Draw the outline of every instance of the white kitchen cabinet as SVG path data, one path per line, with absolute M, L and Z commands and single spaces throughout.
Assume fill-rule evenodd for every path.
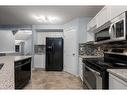
M 37 40 L 37 41 L 36 45 L 37 44 L 45 45 L 45 41 L 46 35 L 44 32 L 42 35 L 42 32 L 37 32 L 37 38 L 36 36 Z M 47 34 L 47 36 L 48 36 L 48 35 Z
M 83 58 L 79 57 L 79 76 L 82 81 L 83 81 L 83 64 L 82 59 Z
M 97 22 L 97 27 L 99 27 L 104 24 L 110 20 L 111 16 L 110 13 L 111 15 L 110 6 L 105 6 L 96 16 L 96 21 L 97 19 L 96 24 Z
M 45 54 L 44 54 L 40 55 L 42 54 L 38 55 L 35 54 L 34 57 L 34 68 L 45 68 Z
M 111 6 L 111 19 L 112 19 L 125 11 L 127 11 L 127 6 Z
M 109 89 L 127 89 L 127 82 L 126 82 L 123 80 L 109 73 Z
M 36 36 L 37 34 L 36 40 L 37 38 L 36 43 L 36 44 L 45 45 L 46 43 L 46 37 L 63 37 L 63 32 L 37 32 Z
M 101 26 L 112 19 L 119 15 L 125 11 L 127 11 L 127 6 L 105 6 L 105 7 L 101 9 L 97 15 L 87 24 L 87 31 L 88 31 L 92 28 L 94 27 L 92 26 L 97 26 L 97 28 Z
M 87 31 L 91 32 L 91 31 L 97 27 L 96 17 L 94 17 L 87 25 Z
M 87 38 L 86 42 L 90 41 L 94 41 L 95 40 L 94 37 L 94 33 L 92 32 L 87 32 L 86 35 L 87 35 L 86 38 Z

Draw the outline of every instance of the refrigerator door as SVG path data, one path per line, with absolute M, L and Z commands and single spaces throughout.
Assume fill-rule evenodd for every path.
M 46 70 L 49 71 L 62 71 L 63 69 L 63 39 L 61 38 L 46 38 Z

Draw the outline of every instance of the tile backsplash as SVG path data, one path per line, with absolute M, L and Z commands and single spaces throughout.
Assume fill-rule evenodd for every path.
M 34 53 L 37 54 L 41 54 L 45 53 L 45 45 L 35 45 L 34 48 Z
M 99 46 L 92 44 L 82 44 L 78 46 L 80 47 L 79 50 L 79 54 L 82 55 L 95 56 L 104 56 L 104 50 L 107 49 L 107 46 L 103 45 Z

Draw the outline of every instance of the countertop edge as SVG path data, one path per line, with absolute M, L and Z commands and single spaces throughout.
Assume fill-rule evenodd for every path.
M 15 62 L 20 61 L 33 57 L 31 56 L 26 56 L 26 57 L 16 60 L 13 61 Z
M 79 55 L 80 58 L 102 58 L 104 56 L 91 56 L 83 55 L 85 56 Z
M 124 77 L 119 74 L 118 74 L 113 71 L 111 70 L 113 69 L 107 69 L 108 72 L 117 77 L 126 82 L 127 82 L 127 78 Z

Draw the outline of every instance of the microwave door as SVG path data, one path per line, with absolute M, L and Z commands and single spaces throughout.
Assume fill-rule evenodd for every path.
M 102 42 L 109 40 L 110 40 L 110 36 L 109 32 L 110 26 L 100 31 L 95 34 L 95 41 L 97 42 L 101 42 L 104 41 Z

